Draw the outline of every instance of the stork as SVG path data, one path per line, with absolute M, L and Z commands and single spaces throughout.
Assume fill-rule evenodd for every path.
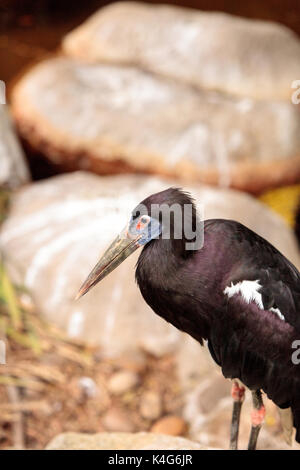
M 200 226 L 195 205 L 189 194 L 177 188 L 170 188 L 145 198 L 132 212 L 128 224 L 108 248 L 80 288 L 77 298 L 81 297 L 119 265 L 126 258 L 137 249 L 143 247 L 137 262 L 136 280 L 144 299 L 154 312 L 180 330 L 189 334 L 201 344 L 206 340 L 212 357 L 221 368 L 224 376 L 233 380 L 232 392 L 233 406 L 230 439 L 230 449 L 237 449 L 240 415 L 246 386 L 252 391 L 253 408 L 248 449 L 255 449 L 265 413 L 262 397 L 262 391 L 281 409 L 290 408 L 293 416 L 293 424 L 296 429 L 296 440 L 300 443 L 300 361 L 294 360 L 295 346 L 300 343 L 300 275 L 295 266 L 267 241 L 240 223 L 232 220 L 216 219 L 205 220 Z M 193 236 L 187 235 L 186 224 L 201 228 L 202 242 L 195 243 L 197 231 L 193 230 Z M 176 216 L 164 217 L 165 208 L 178 208 Z M 190 209 L 186 217 L 186 208 Z

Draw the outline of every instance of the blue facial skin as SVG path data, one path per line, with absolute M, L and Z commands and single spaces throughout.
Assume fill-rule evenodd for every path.
M 141 246 L 143 246 L 151 240 L 159 237 L 161 230 L 161 225 L 157 219 L 150 217 L 149 223 L 144 227 L 140 229 L 136 229 L 140 219 L 135 220 L 131 217 L 129 225 L 128 231 L 130 238 L 135 238 L 139 235 L 143 236 L 136 242 Z

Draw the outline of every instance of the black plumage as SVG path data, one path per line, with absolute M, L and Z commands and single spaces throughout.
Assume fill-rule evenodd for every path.
M 293 342 L 300 339 L 300 275 L 296 268 L 274 247 L 264 239 L 240 223 L 231 220 L 213 219 L 204 222 L 204 245 L 199 251 L 186 253 L 184 246 L 184 234 L 182 240 L 152 240 L 144 247 L 137 264 L 136 279 L 145 300 L 156 313 L 181 330 L 189 334 L 201 343 L 206 339 L 213 359 L 221 366 L 224 376 L 228 378 L 238 378 L 252 390 L 261 389 L 281 408 L 291 407 L 297 432 L 296 439 L 300 443 L 300 366 L 292 362 Z M 263 310 L 253 301 L 247 303 L 240 294 L 229 298 L 223 293 L 226 287 L 246 280 L 251 281 L 259 280 L 263 306 Z M 142 203 L 148 208 L 154 203 L 183 204 L 191 202 L 187 194 L 172 189 L 149 197 Z M 284 316 L 284 320 L 280 319 L 271 308 L 280 310 Z
M 196 250 L 187 250 L 183 213 L 185 205 L 192 207 L 189 223 L 196 227 L 197 212 L 192 200 L 188 194 L 176 188 L 170 188 L 147 198 L 134 209 L 128 226 L 106 251 L 81 288 L 78 296 L 83 295 L 92 287 L 116 267 L 137 248 L 144 246 L 137 263 L 136 279 L 144 299 L 157 314 L 201 343 L 206 339 L 211 354 L 226 378 L 239 379 L 253 391 L 253 403 L 257 413 L 258 423 L 253 417 L 249 448 L 254 448 L 263 417 L 264 410 L 260 394 L 261 389 L 281 408 L 291 407 L 296 431 L 296 440 L 300 443 L 300 364 L 292 360 L 295 341 L 300 346 L 300 275 L 297 269 L 270 243 L 240 223 L 231 220 L 213 219 L 204 221 L 204 245 Z M 175 217 L 171 218 L 170 238 L 164 238 L 158 228 L 163 227 L 162 211 L 154 218 L 149 216 L 154 205 L 159 207 L 179 205 L 182 209 L 182 231 L 179 237 L 174 236 Z M 237 405 L 234 409 L 231 442 L 231 448 L 236 448 L 239 416 L 242 400 L 238 395 L 232 394 Z

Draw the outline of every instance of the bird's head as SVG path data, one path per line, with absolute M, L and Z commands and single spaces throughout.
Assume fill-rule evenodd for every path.
M 190 218 L 191 227 L 196 216 L 196 210 L 193 202 L 191 198 L 188 194 L 177 188 L 169 188 L 146 198 L 133 209 L 128 222 L 125 227 L 107 249 L 93 269 L 81 287 L 75 299 L 80 298 L 124 261 L 128 256 L 138 249 L 149 243 L 159 239 L 172 239 L 177 241 L 176 246 L 182 248 L 185 237 L 184 225 L 188 226 L 187 222 Z M 186 209 L 190 206 L 190 210 Z

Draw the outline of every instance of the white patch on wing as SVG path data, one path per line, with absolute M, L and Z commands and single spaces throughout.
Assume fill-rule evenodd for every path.
M 239 282 L 235 284 L 231 283 L 231 285 L 226 287 L 223 292 L 226 295 L 230 298 L 236 295 L 240 294 L 245 301 L 249 304 L 254 301 L 260 309 L 264 310 L 263 302 L 262 301 L 262 297 L 259 291 L 262 287 L 258 280 L 252 281 L 245 280 Z M 271 311 L 277 315 L 283 322 L 286 318 L 282 314 L 278 308 L 272 308 L 268 311 Z
M 234 284 L 232 282 L 230 288 L 229 286 L 225 288 L 224 293 L 230 298 L 235 295 L 241 294 L 243 298 L 248 304 L 253 301 L 260 307 L 258 308 L 264 309 L 261 295 L 258 290 L 262 287 L 259 283 L 259 280 L 253 281 L 247 281 L 245 280 Z
M 274 312 L 280 319 L 284 321 L 285 319 L 284 315 L 281 312 L 278 308 L 272 308 L 274 307 L 270 308 L 270 311 Z

